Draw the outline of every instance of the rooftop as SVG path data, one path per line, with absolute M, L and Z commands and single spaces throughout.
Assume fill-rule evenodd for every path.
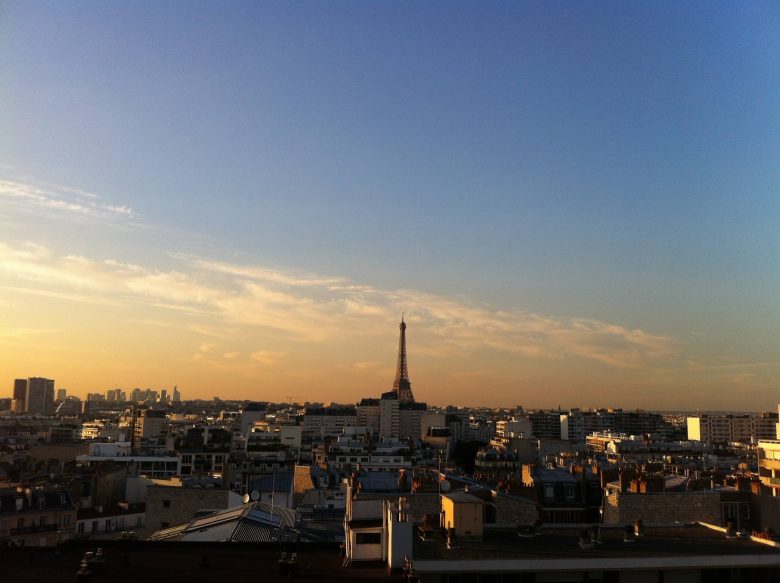
M 445 494 L 442 494 L 442 497 L 446 498 L 454 502 L 463 502 L 482 503 L 483 500 L 466 491 L 457 491 L 449 493 Z
M 414 549 L 415 564 L 419 560 L 473 560 L 535 560 L 546 559 L 558 561 L 565 559 L 584 560 L 593 559 L 660 558 L 677 558 L 698 556 L 769 555 L 774 557 L 780 567 L 780 549 L 755 542 L 748 538 L 726 538 L 723 532 L 699 524 L 662 527 L 645 527 L 645 534 L 631 543 L 624 542 L 624 527 L 601 527 L 601 536 L 603 543 L 587 549 L 579 548 L 579 533 L 589 527 L 543 527 L 541 535 L 525 537 L 518 536 L 517 527 L 500 527 L 486 528 L 484 540 L 460 540 L 454 549 L 447 549 L 445 537 L 437 531 L 430 541 L 415 540 Z
M 380 581 L 387 583 L 401 582 L 402 576 L 388 576 L 386 569 L 379 566 L 354 566 L 343 569 L 338 544 L 321 543 L 292 545 L 288 548 L 280 548 L 280 543 L 253 543 L 237 542 L 229 544 L 208 542 L 194 542 L 184 545 L 176 542 L 114 541 L 68 541 L 57 549 L 30 547 L 3 552 L 3 569 L 13 574 L 14 583 L 66 580 L 74 580 L 85 552 L 95 552 L 100 545 L 105 559 L 102 576 L 94 577 L 95 581 L 186 581 L 190 583 L 211 582 L 217 579 L 234 582 L 263 582 L 290 581 L 290 576 L 280 574 L 280 553 L 296 553 L 300 571 L 295 577 L 295 581 L 308 582 L 334 581 L 355 582 Z
M 278 541 L 286 538 L 286 531 L 295 526 L 297 519 L 294 511 L 269 505 L 261 502 L 255 502 L 216 512 L 195 519 L 189 522 L 158 531 L 151 535 L 148 540 L 158 541 L 247 542 L 261 542 Z

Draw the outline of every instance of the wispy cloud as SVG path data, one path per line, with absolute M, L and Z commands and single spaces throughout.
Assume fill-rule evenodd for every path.
M 381 366 L 385 364 L 378 361 L 359 361 L 361 362 L 356 362 L 352 364 L 354 368 L 361 371 L 365 371 L 370 369 L 374 369 Z
M 286 351 L 264 350 L 257 350 L 249 355 L 252 360 L 265 366 L 270 366 L 276 363 L 287 355 Z
M 35 328 L 17 328 L 13 329 L 7 329 L 0 332 L 0 337 L 7 338 L 20 338 L 44 335 L 52 335 L 61 333 L 62 329 L 57 329 L 49 328 L 51 329 Z
M 0 198 L 4 203 L 18 209 L 60 216 L 66 216 L 110 223 L 130 227 L 140 226 L 140 218 L 128 205 L 114 204 L 103 201 L 99 195 L 75 188 L 55 185 L 44 185 L 12 180 L 0 180 Z
M 225 274 L 256 281 L 261 281 L 284 286 L 305 287 L 338 286 L 346 282 L 341 278 L 325 278 L 301 272 L 287 272 L 254 266 L 245 266 L 207 260 L 199 258 L 189 257 L 194 265 L 205 270 Z M 184 260 L 189 256 L 177 255 Z
M 204 334 L 216 336 L 214 342 L 204 343 L 193 358 L 202 359 L 224 339 L 212 330 L 234 329 L 233 336 L 245 334 L 248 327 L 256 329 L 269 339 L 311 343 L 343 342 L 346 337 L 359 340 L 383 336 L 404 310 L 415 333 L 415 350 L 418 354 L 446 358 L 484 349 L 540 360 L 585 359 L 616 368 L 634 368 L 671 360 L 681 351 L 682 345 L 673 338 L 633 327 L 587 318 L 566 318 L 520 311 L 498 310 L 439 295 L 409 290 L 384 290 L 338 278 L 226 263 L 189 256 L 178 256 L 179 268 L 167 271 L 105 259 L 55 254 L 51 249 L 33 244 L 12 246 L 0 243 L 0 283 L 13 287 L 37 287 L 39 292 L 76 301 L 96 302 L 109 301 L 137 309 L 142 305 L 198 317 L 202 322 L 190 323 Z M 257 350 L 248 357 L 255 362 L 269 365 L 286 355 L 280 351 Z M 229 360 L 239 360 L 239 353 L 226 345 L 220 355 Z

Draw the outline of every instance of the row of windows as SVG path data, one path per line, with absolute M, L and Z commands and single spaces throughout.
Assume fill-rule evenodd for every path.
M 206 461 L 210 461 L 212 458 L 212 456 L 207 454 L 199 454 L 195 455 L 196 462 L 204 463 L 202 462 Z M 191 454 L 181 455 L 181 460 L 182 464 L 189 464 L 193 463 L 193 455 Z M 224 463 L 225 455 L 214 455 L 213 460 L 215 464 L 220 464 Z
M 576 497 L 576 485 L 564 485 L 564 495 L 567 500 L 574 500 Z M 555 490 L 554 486 L 550 485 L 546 485 L 544 488 L 544 496 L 545 500 L 551 500 L 555 499 Z
M 162 470 L 164 469 L 169 470 L 177 470 L 178 466 L 178 462 L 158 462 L 142 461 L 140 464 L 140 470 Z
M 368 463 L 371 459 L 368 457 L 360 457 L 358 460 L 358 457 L 348 457 L 342 456 L 337 458 L 337 461 L 341 463 L 355 463 L 359 462 L 364 463 Z M 383 457 L 381 458 L 374 458 L 374 461 L 381 463 L 401 463 L 404 461 L 403 458 L 396 457 L 396 458 Z
M 104 532 L 110 532 L 113 530 L 120 530 L 132 525 L 128 525 L 125 516 L 117 519 L 106 519 L 104 523 Z M 100 520 L 94 520 L 91 524 L 91 533 L 95 533 L 100 532 Z M 79 522 L 77 530 L 79 534 L 85 534 L 85 522 L 83 522 Z M 135 522 L 135 526 L 139 527 L 143 525 L 143 516 L 137 516 Z
M 63 526 L 67 526 L 71 524 L 71 514 L 63 514 L 58 517 L 57 524 Z M 48 516 L 39 516 L 37 523 L 37 527 L 45 527 L 48 523 Z M 28 523 L 24 517 L 18 517 L 16 529 L 17 528 L 21 529 L 28 525 Z M 6 520 L 2 520 L 0 523 L 0 531 L 4 531 L 7 529 L 8 525 Z M 29 526 L 36 526 L 36 521 L 32 518 L 29 523 Z

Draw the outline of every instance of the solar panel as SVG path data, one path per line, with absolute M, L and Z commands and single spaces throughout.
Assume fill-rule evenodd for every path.
M 238 518 L 242 516 L 246 509 L 245 507 L 238 507 L 240 508 L 229 509 L 194 521 L 189 525 L 188 531 L 195 530 L 211 525 Z

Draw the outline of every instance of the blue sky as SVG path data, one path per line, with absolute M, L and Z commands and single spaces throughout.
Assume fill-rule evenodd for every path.
M 670 405 L 684 404 L 676 393 L 696 384 L 698 398 L 729 406 L 738 385 L 765 408 L 777 401 L 780 181 L 780 8 L 772 2 L 437 3 L 375 2 L 195 3 L 5 2 L 0 7 L 0 177 L 17 185 L 54 185 L 60 198 L 73 189 L 96 193 L 105 206 L 131 209 L 133 226 L 48 206 L 27 196 L 7 197 L 0 218 L 4 242 L 15 249 L 32 242 L 60 254 L 129 262 L 154 270 L 191 274 L 177 262 L 182 254 L 285 271 L 334 277 L 388 291 L 411 290 L 499 314 L 506 310 L 571 320 L 590 319 L 668 339 L 676 348 L 659 361 L 648 357 L 630 379 L 612 369 L 581 374 L 576 357 L 513 363 L 511 356 L 477 341 L 463 348 L 481 369 L 507 370 L 508 380 L 496 394 L 512 400 L 512 381 L 538 369 L 533 381 L 569 399 L 603 379 L 603 399 L 623 400 L 620 387 L 640 380 L 649 388 L 659 367 L 666 375 L 658 387 Z M 696 376 L 693 368 L 749 365 L 740 378 Z M 430 386 L 447 366 L 439 360 L 419 363 Z M 7 270 L 5 286 L 19 288 L 20 273 Z M 285 346 L 285 354 L 311 354 L 310 348 Z M 58 282 L 35 282 L 50 291 Z M 388 312 L 405 307 L 391 301 Z

